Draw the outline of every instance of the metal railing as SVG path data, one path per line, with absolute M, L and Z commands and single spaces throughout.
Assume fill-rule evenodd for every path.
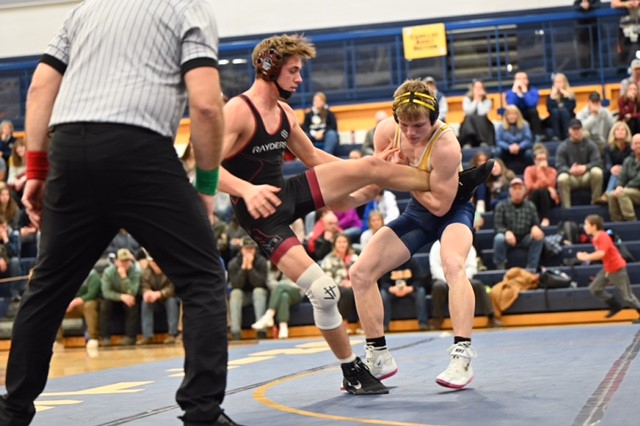
M 361 103 L 388 100 L 394 89 L 406 79 L 431 75 L 437 80 L 439 89 L 450 96 L 462 94 L 473 79 L 482 79 L 490 92 L 502 92 L 510 87 L 514 72 L 521 70 L 528 71 L 531 83 L 540 88 L 551 87 L 551 75 L 556 72 L 565 72 L 573 86 L 612 83 L 626 76 L 630 58 L 620 58 L 617 51 L 618 21 L 625 12 L 608 8 L 584 14 L 575 12 L 568 7 L 559 10 L 519 12 L 518 16 L 499 16 L 488 19 L 463 20 L 456 18 L 445 21 L 448 49 L 448 56 L 408 61 L 404 58 L 401 26 L 381 27 L 371 30 L 342 30 L 329 33 L 307 32 L 317 49 L 317 58 L 309 62 L 303 70 L 304 83 L 289 103 L 295 108 L 309 107 L 315 91 L 325 91 L 331 105 Z M 29 57 L 0 62 L 0 115 L 13 120 L 18 130 L 23 124 L 26 92 L 38 58 Z M 254 79 L 251 52 L 260 39 L 220 42 L 220 67 L 223 89 L 227 95 L 233 96 L 247 89 Z M 431 22 L 411 22 L 412 25 Z

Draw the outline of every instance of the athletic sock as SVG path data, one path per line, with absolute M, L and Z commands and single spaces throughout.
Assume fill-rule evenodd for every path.
M 462 342 L 471 342 L 471 338 L 464 337 L 458 336 L 454 336 L 454 344 L 456 344 Z
M 386 339 L 384 335 L 383 336 L 369 339 L 368 337 L 366 340 L 366 346 L 369 346 L 378 349 L 386 349 Z
M 356 358 L 355 354 L 352 353 L 350 356 L 344 359 L 338 359 L 338 360 L 340 364 L 344 364 L 353 363 L 354 362 Z

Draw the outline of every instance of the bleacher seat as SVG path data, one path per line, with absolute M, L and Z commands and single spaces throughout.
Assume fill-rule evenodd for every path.
M 605 303 L 593 296 L 588 289 L 584 288 L 574 288 L 554 289 L 545 291 L 540 289 L 521 292 L 512 306 L 503 313 L 507 314 L 523 314 L 553 312 L 581 311 L 590 310 L 600 310 L 607 309 Z M 633 293 L 640 298 L 640 284 L 632 285 Z

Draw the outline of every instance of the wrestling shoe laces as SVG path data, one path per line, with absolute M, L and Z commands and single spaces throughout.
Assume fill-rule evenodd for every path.
M 381 383 L 378 379 L 374 377 L 366 366 L 358 356 L 352 363 L 346 363 L 341 365 L 343 373 L 343 388 L 352 395 L 366 395 L 387 394 L 389 393 L 389 389 Z
M 393 357 L 386 347 L 382 349 L 367 345 L 365 345 L 365 363 L 373 376 L 380 380 L 383 380 L 393 376 L 398 372 L 398 367 Z
M 461 389 L 468 385 L 473 379 L 473 370 L 470 363 L 472 359 L 477 357 L 476 351 L 470 346 L 470 342 L 460 342 L 448 348 L 451 360 L 446 370 L 436 377 L 436 383 L 442 386 L 455 389 Z

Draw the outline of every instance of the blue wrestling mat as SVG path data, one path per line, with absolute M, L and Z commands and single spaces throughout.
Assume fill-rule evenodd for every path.
M 340 391 L 341 373 L 338 365 L 322 339 L 266 340 L 254 345 L 240 345 L 231 348 L 227 396 L 223 405 L 227 413 L 237 422 L 248 425 L 352 425 L 364 424 L 385 425 L 509 425 L 624 425 L 639 424 L 636 404 L 640 401 L 640 362 L 637 357 L 640 346 L 640 327 L 628 324 L 612 325 L 510 329 L 475 333 L 472 341 L 479 357 L 473 361 L 475 379 L 465 390 L 455 391 L 440 387 L 433 381 L 449 362 L 446 350 L 453 340 L 449 334 L 434 332 L 392 334 L 386 338 L 400 368 L 398 375 L 384 382 L 392 388 L 389 395 L 355 397 Z M 177 416 L 181 413 L 173 399 L 181 378 L 182 358 L 49 380 L 45 391 L 37 402 L 38 413 L 33 424 L 37 426 L 66 425 L 180 425 Z M 356 354 L 363 355 L 364 338 L 351 338 Z

